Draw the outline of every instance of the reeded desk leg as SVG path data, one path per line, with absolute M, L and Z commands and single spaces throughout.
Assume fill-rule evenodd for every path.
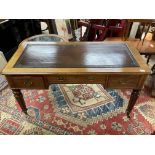
M 130 118 L 130 114 L 139 96 L 140 90 L 133 89 L 132 93 L 130 97 L 130 98 L 126 112 L 127 113 L 127 117 Z
M 27 114 L 27 110 L 25 102 L 22 94 L 20 90 L 21 89 L 12 89 L 12 91 L 14 95 L 14 96 L 18 102 L 18 103 L 20 106 L 22 110 L 25 114 Z

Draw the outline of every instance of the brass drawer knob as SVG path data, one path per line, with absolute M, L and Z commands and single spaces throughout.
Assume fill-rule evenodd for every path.
M 129 81 L 125 81 L 119 80 L 119 83 L 123 85 L 127 84 L 128 82 Z
M 33 82 L 32 84 L 32 81 L 26 80 L 25 82 L 24 80 L 24 85 L 28 87 L 31 86 L 32 86 Z
M 58 78 L 59 81 L 64 81 L 64 77 L 60 76 Z

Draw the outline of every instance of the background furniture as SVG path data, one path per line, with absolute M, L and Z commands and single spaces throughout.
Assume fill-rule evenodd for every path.
M 135 38 L 140 38 L 141 41 L 142 39 L 142 43 L 144 41 L 147 33 L 148 32 L 151 25 L 153 21 L 152 19 L 127 19 L 127 22 L 125 30 L 125 39 L 126 41 L 129 36 L 129 32 L 130 34 L 131 27 L 134 21 L 135 22 L 140 22 L 142 27 L 140 35 L 139 35 Z M 142 38 L 143 33 L 145 33 L 144 37 Z
M 87 21 L 82 21 L 82 20 L 78 22 L 79 28 L 80 26 L 81 32 L 80 41 L 103 41 L 105 39 L 107 32 L 108 31 L 106 26 L 103 24 L 105 24 L 105 20 L 103 19 L 91 19 Z M 82 28 L 85 27 L 86 27 L 85 33 L 83 35 L 82 31 Z
M 95 31 L 95 35 L 94 36 L 93 41 L 102 41 L 106 38 L 108 30 L 109 29 L 105 26 L 93 24 L 92 27 Z
M 89 22 L 82 21 L 78 21 L 78 26 L 80 29 L 80 36 L 79 40 L 82 41 L 88 40 L 87 39 L 88 31 L 90 27 L 91 26 Z M 85 27 L 85 31 L 83 33 L 83 27 Z
M 4 20 L 0 22 L 0 51 L 3 51 L 3 53 L 6 59 L 9 60 L 12 56 L 16 50 L 18 46 L 19 43 L 26 38 L 37 34 L 41 34 L 42 33 L 41 29 L 40 20 L 30 19 L 12 19 L 10 20 Z
M 81 31 L 82 31 L 82 27 L 86 27 L 86 30 L 83 36 L 82 32 L 81 34 L 80 41 L 102 41 L 107 37 L 122 37 L 122 41 L 124 39 L 126 24 L 126 20 L 120 19 L 91 19 L 87 21 L 82 21 L 82 20 L 78 22 L 79 26 L 81 27 Z
M 71 24 L 71 20 L 69 19 L 47 19 L 45 20 L 41 20 L 44 21 L 47 25 L 47 27 L 49 31 L 49 34 L 56 34 L 63 37 L 63 38 L 67 38 L 66 39 L 71 41 L 74 40 L 72 41 L 76 40 L 75 37 L 74 29 L 75 23 L 74 24 L 72 20 L 72 26 Z
M 124 35 L 127 22 L 127 20 L 123 19 L 109 19 L 107 20 L 107 24 L 108 32 L 107 37 L 122 37 L 122 41 L 124 39 Z

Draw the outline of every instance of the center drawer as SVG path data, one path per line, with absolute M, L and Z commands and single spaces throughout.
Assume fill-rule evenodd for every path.
M 108 87 L 111 88 L 136 88 L 138 84 L 140 78 L 139 75 L 110 75 L 108 79 Z
M 106 81 L 105 75 L 50 75 L 52 76 L 47 76 L 48 85 L 49 84 L 60 84 L 62 83 L 71 84 L 69 83 L 74 84 L 92 84 L 90 83 L 97 84 L 105 84 L 105 79 Z
M 32 88 L 36 89 L 40 89 L 38 88 L 42 89 L 45 88 L 43 78 L 40 76 L 13 76 L 15 77 L 11 77 L 11 79 L 13 83 L 13 87 L 16 88 L 23 88 L 34 89 Z

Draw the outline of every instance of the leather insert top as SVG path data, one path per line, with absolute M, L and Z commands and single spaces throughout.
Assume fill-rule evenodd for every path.
M 139 66 L 132 54 L 126 43 L 97 43 L 91 42 L 93 43 L 77 43 L 79 44 L 74 43 L 64 44 L 65 43 L 59 44 L 43 44 L 39 43 L 33 44 L 27 44 L 27 45 L 22 54 L 15 65 L 14 68 L 112 68 L 133 67 L 137 67 Z

